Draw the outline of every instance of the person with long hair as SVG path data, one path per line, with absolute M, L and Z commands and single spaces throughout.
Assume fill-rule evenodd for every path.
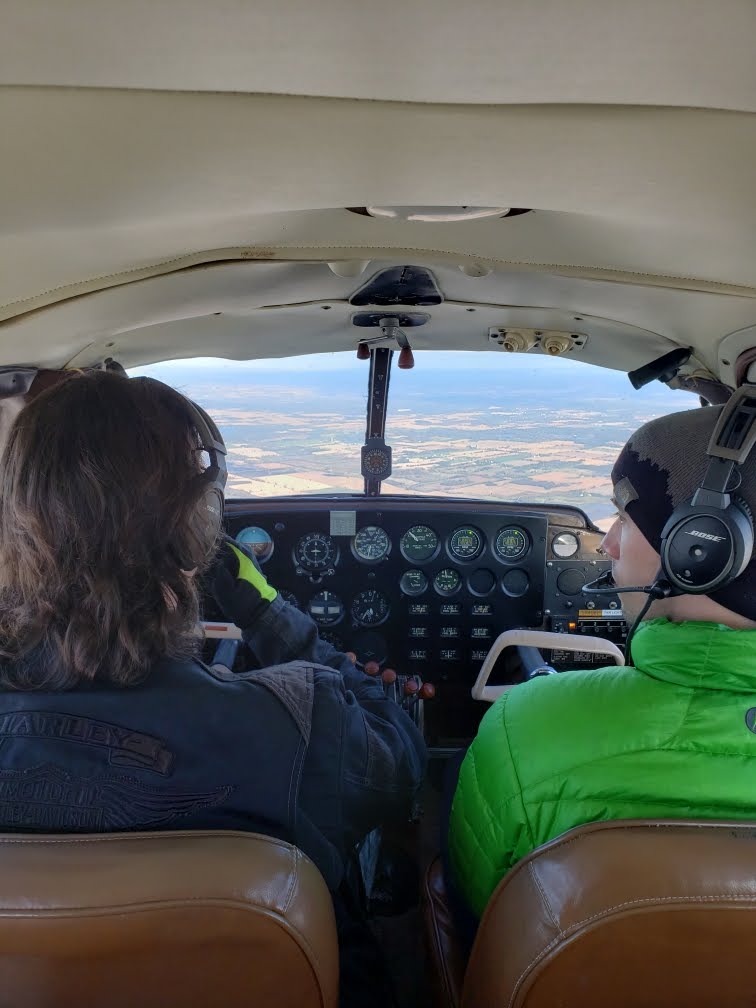
M 219 563 L 220 525 L 207 520 L 201 438 L 195 425 L 196 409 L 177 392 L 156 381 L 100 371 L 70 376 L 32 399 L 12 422 L 0 469 L 0 830 L 59 832 L 223 828 L 261 832 L 293 842 L 312 858 L 337 898 L 351 850 L 371 829 L 408 811 L 425 769 L 425 743 L 410 717 L 344 655 L 320 639 L 312 619 L 284 601 L 244 553 L 226 546 Z M 225 615 L 239 625 L 251 650 L 265 667 L 237 675 L 221 674 L 198 661 L 199 576 L 206 572 Z

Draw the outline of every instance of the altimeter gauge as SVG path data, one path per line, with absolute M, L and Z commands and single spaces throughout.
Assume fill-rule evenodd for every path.
M 370 588 L 358 594 L 353 601 L 351 607 L 351 614 L 355 623 L 367 627 L 372 627 L 384 622 L 389 614 L 390 607 L 388 599 L 380 592 Z

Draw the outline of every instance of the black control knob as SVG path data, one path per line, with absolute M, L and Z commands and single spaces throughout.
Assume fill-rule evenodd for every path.
M 578 568 L 566 568 L 559 573 L 556 583 L 557 588 L 563 595 L 573 596 L 579 594 L 583 586 L 588 580 L 582 570 Z

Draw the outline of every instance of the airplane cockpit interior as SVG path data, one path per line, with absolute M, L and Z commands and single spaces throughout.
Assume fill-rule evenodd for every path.
M 467 749 L 496 700 L 532 680 L 625 664 L 629 624 L 603 542 L 615 514 L 610 473 L 619 450 L 639 424 L 669 414 L 724 403 L 756 381 L 756 132 L 755 7 L 742 0 L 555 4 L 547 0 L 359 4 L 345 0 L 178 0 L 150 5 L 84 0 L 0 0 L 0 445 L 32 396 L 74 372 L 108 371 L 159 378 L 196 402 L 216 421 L 228 455 L 222 533 L 251 553 L 269 584 L 413 720 L 428 748 L 428 771 L 407 818 L 375 829 L 352 852 L 362 907 L 391 972 L 392 1008 L 517 1008 L 747 1004 L 750 941 L 756 933 L 756 813 L 703 826 L 691 809 L 670 820 L 586 823 L 530 853 L 495 890 L 471 948 L 458 936 L 439 861 L 449 767 Z M 14 830 L 12 815 L 26 784 L 0 776 L 0 985 L 17 1005 L 337 1006 L 338 951 L 328 890 L 311 861 L 284 840 L 236 832 L 96 833 Z M 196 647 L 203 662 L 232 678 L 256 667 L 256 657 L 203 581 Z M 0 755 L 11 730 L 0 716 Z

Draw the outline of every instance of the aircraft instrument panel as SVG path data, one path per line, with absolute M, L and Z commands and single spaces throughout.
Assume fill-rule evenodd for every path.
M 470 688 L 493 640 L 506 628 L 530 627 L 607 636 L 620 642 L 625 629 L 617 597 L 598 601 L 581 593 L 582 585 L 603 573 L 611 564 L 598 551 L 602 537 L 575 508 L 383 497 L 333 500 L 295 498 L 227 502 L 226 531 L 253 549 L 268 580 L 288 601 L 311 615 L 322 635 L 340 650 L 355 652 L 360 665 L 395 669 L 402 675 L 417 674 L 436 685 L 436 699 L 426 707 L 426 734 L 437 742 L 458 740 L 472 734 L 484 710 L 470 698 Z M 205 619 L 220 619 L 211 601 L 206 601 Z

